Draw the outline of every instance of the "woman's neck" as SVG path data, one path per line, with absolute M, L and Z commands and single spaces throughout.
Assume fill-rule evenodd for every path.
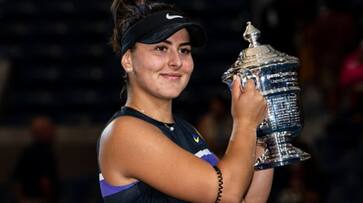
M 168 123 L 173 123 L 174 121 L 172 114 L 172 99 L 168 100 L 152 97 L 154 96 L 146 96 L 131 94 L 129 94 L 125 105 L 126 106 L 133 108 L 152 118 L 161 122 Z

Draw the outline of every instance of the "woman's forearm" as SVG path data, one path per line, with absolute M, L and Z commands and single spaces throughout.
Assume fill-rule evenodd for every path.
M 244 195 L 247 191 L 253 174 L 254 168 L 256 141 L 256 133 L 255 129 L 248 126 L 244 126 L 243 124 L 235 123 L 233 127 L 232 137 L 231 137 L 229 145 L 224 157 L 223 157 L 218 165 L 221 169 L 223 173 L 225 181 L 225 188 L 226 196 L 230 197 L 234 200 L 240 201 Z
M 244 203 L 263 203 L 267 202 L 271 189 L 272 185 L 274 169 L 267 169 L 265 170 L 259 170 L 254 172 L 251 184 L 244 199 Z

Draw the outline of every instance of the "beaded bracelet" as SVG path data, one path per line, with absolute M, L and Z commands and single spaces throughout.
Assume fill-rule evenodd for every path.
M 220 203 L 221 201 L 223 189 L 223 178 L 221 170 L 216 166 L 213 166 L 213 167 L 215 170 L 217 174 L 218 178 L 218 191 L 215 203 Z

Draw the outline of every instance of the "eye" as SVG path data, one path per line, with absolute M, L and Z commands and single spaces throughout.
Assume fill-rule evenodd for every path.
M 191 48 L 181 48 L 180 51 L 180 53 L 187 55 L 189 55 L 191 52 Z
M 158 51 L 163 52 L 167 51 L 168 47 L 164 45 L 159 45 L 155 47 L 155 50 Z

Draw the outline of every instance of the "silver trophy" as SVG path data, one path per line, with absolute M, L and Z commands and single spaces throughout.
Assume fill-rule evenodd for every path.
M 262 156 L 258 158 L 254 169 L 259 170 L 286 165 L 309 159 L 310 155 L 295 147 L 290 143 L 293 138 L 299 135 L 303 127 L 300 100 L 300 88 L 298 82 L 297 68 L 299 64 L 298 58 L 279 52 L 274 49 L 269 45 L 260 45 L 258 41 L 260 31 L 253 26 L 250 22 L 247 22 L 247 26 L 243 36 L 250 43 L 248 48 L 240 52 L 238 59 L 222 76 L 223 82 L 231 86 L 234 74 L 241 78 L 242 88 L 246 85 L 248 79 L 253 79 L 257 87 L 265 98 L 268 106 L 268 114 L 257 130 L 257 140 L 266 146 L 266 150 Z

